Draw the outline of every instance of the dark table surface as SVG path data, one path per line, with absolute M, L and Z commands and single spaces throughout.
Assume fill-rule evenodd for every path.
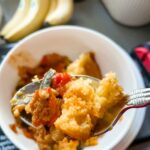
M 75 4 L 75 12 L 73 17 L 70 23 L 68 24 L 81 26 L 93 29 L 98 31 L 104 34 L 109 37 L 117 43 L 122 47 L 129 53 L 132 49 L 134 47 L 142 43 L 150 40 L 150 25 L 148 25 L 141 27 L 136 27 L 136 28 L 124 26 L 119 24 L 112 19 L 107 11 L 103 5 L 100 1 L 101 0 L 85 0 L 83 1 Z M 150 141 L 149 135 L 150 137 L 150 126 L 149 128 L 150 120 L 150 108 L 147 108 L 145 119 L 142 127 L 136 139 L 137 142 L 141 141 L 141 139 L 149 139 Z M 18 0 L 13 0 L 13 4 L 12 2 L 11 4 L 12 0 L 0 0 L 1 5 L 2 3 L 2 8 L 4 8 L 4 14 L 3 23 L 10 18 L 11 14 L 13 14 L 13 13 L 16 8 Z M 7 52 L 4 52 L 0 51 L 0 55 L 2 55 L 6 53 Z M 150 144 L 149 144 L 148 148 L 149 150 L 150 148 Z

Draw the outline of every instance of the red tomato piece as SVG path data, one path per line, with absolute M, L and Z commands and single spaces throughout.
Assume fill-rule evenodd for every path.
M 55 88 L 62 87 L 63 86 L 71 80 L 71 76 L 67 73 L 57 73 L 54 77 L 52 83 L 52 84 Z

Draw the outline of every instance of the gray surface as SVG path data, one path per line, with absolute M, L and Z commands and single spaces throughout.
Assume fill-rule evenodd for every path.
M 132 147 L 128 148 L 128 150 L 150 150 L 150 142 L 144 142 L 146 143 L 136 145 Z
M 75 12 L 72 20 L 69 24 L 82 26 L 97 30 L 98 31 L 108 36 L 109 37 L 121 46 L 128 52 L 135 46 L 146 41 L 150 40 L 150 25 L 144 26 L 146 27 L 133 28 L 124 26 L 117 23 L 111 18 L 106 10 L 102 4 L 99 0 L 86 0 L 84 1 L 76 4 L 75 8 Z M 16 7 L 16 2 L 19 0 L 0 0 L 1 3 L 4 9 L 5 16 L 4 21 L 9 19 Z M 150 135 L 150 126 L 149 128 L 150 120 L 150 108 L 148 108 L 147 111 L 145 120 L 142 128 L 140 132 L 137 137 L 138 138 L 144 137 L 145 136 Z M 11 6 L 7 4 L 11 2 Z
M 150 40 L 150 25 L 144 27 L 136 28 L 126 27 L 119 24 L 112 20 L 108 13 L 100 1 L 101 0 L 87 0 L 85 1 L 76 5 L 74 17 L 72 23 L 73 24 L 79 25 L 94 29 L 102 33 L 103 33 L 115 41 L 125 49 L 125 50 L 130 51 L 132 47 L 139 44 L 140 43 Z

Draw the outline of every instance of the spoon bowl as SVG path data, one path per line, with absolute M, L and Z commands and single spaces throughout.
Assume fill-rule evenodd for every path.
M 26 105 L 32 100 L 33 94 L 36 90 L 41 89 L 43 89 L 50 86 L 51 84 L 52 79 L 56 72 L 55 70 L 51 69 L 44 75 L 43 79 L 32 82 L 28 84 L 22 88 L 18 91 L 16 93 L 11 101 L 11 103 L 12 109 L 17 107 L 18 106 L 22 105 Z M 96 130 L 95 129 L 93 134 L 95 135 L 99 135 L 103 134 L 111 129 L 117 122 L 123 113 L 118 113 L 113 119 L 110 123 L 104 126 L 106 127 L 98 127 Z M 71 75 L 71 77 L 78 79 L 80 78 L 93 81 L 89 84 L 94 87 L 94 89 L 98 88 L 100 81 L 100 79 L 91 76 L 85 75 Z M 31 116 L 30 118 L 28 114 L 26 116 L 24 113 L 20 113 L 19 116 L 20 118 L 25 124 L 34 128 L 36 128 L 31 122 Z
M 150 90 L 148 87 L 147 89 L 137 90 L 132 91 L 131 94 L 126 97 L 126 102 L 124 105 L 120 106 L 120 111 L 117 112 L 116 116 L 106 125 L 101 127 L 97 127 L 97 128 L 98 129 L 94 130 L 93 135 L 96 136 L 101 135 L 109 131 L 113 128 L 124 113 L 125 112 L 129 109 L 134 108 L 139 108 L 144 107 L 150 105 Z M 22 88 L 18 91 L 16 93 L 11 101 L 11 103 L 12 109 L 20 105 L 27 105 L 31 100 L 34 92 L 39 89 L 43 89 L 50 86 L 52 81 L 53 76 L 55 75 L 56 71 L 52 69 L 51 69 L 44 75 L 43 79 L 32 82 L 28 84 Z M 95 89 L 97 88 L 100 82 L 100 79 L 91 76 L 85 75 L 70 75 L 74 78 L 90 79 L 92 81 L 91 84 Z M 31 123 L 31 119 L 29 119 L 28 114 L 26 115 L 24 115 L 20 114 L 20 118 L 25 124 L 34 128 L 37 128 Z

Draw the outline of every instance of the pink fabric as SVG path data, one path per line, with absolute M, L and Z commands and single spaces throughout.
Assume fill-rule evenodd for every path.
M 149 52 L 143 62 L 143 64 L 146 70 L 150 73 L 150 54 Z
M 147 48 L 141 47 L 137 47 L 136 49 L 135 47 L 135 52 L 139 59 L 142 60 L 142 59 L 146 54 L 147 53 L 149 52 Z

